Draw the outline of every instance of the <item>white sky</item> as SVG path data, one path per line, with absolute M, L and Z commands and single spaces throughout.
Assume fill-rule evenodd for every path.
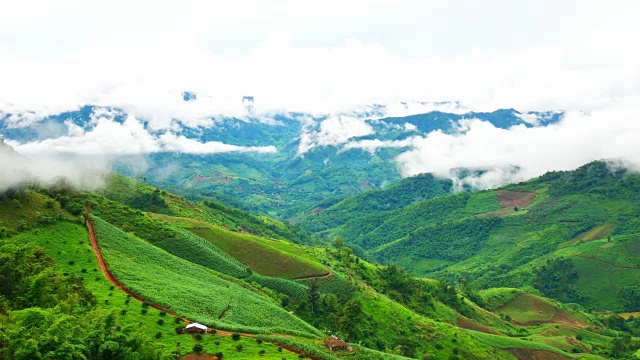
M 35 117 L 70 110 L 86 104 L 119 106 L 138 118 L 150 119 L 153 128 L 170 128 L 172 117 L 190 124 L 202 124 L 208 116 L 246 114 L 241 101 L 243 95 L 255 96 L 256 114 L 284 110 L 334 114 L 372 103 L 395 105 L 401 101 L 459 101 L 468 109 L 492 111 L 498 108 L 568 111 L 570 119 L 545 132 L 516 128 L 507 133 L 472 123 L 469 134 L 453 138 L 438 136 L 412 139 L 413 150 L 398 159 L 405 175 L 428 171 L 444 173 L 457 166 L 520 166 L 526 176 L 534 176 L 546 170 L 575 167 L 601 157 L 632 156 L 640 151 L 640 144 L 628 134 L 640 134 L 640 60 L 640 0 L 580 1 L 442 0 L 204 1 L 149 1 L 24 0 L 0 2 L 0 113 L 35 112 Z M 194 144 L 174 135 L 136 146 L 153 150 L 190 148 L 195 152 L 228 151 L 226 143 Z M 23 145 L 31 153 L 79 146 L 100 153 L 100 146 L 91 143 L 91 133 L 70 134 L 68 139 Z M 332 129 L 368 129 L 335 118 L 305 142 L 319 145 L 336 138 Z M 186 89 L 197 93 L 198 101 L 186 103 L 179 96 Z M 604 133 L 616 146 L 595 146 L 593 141 Z M 132 121 L 123 138 L 125 144 L 137 125 Z M 580 141 L 565 138 L 578 131 L 585 137 Z M 258 151 L 274 151 L 266 146 Z
M 140 1 L 26 0 L 0 3 L 0 109 L 13 112 L 27 110 L 54 112 L 87 103 L 124 106 L 146 116 L 169 117 L 186 113 L 187 118 L 241 111 L 240 96 L 255 95 L 258 109 L 281 109 L 320 112 L 331 112 L 374 102 L 459 100 L 472 108 L 492 110 L 498 107 L 516 107 L 520 109 L 590 109 L 607 104 L 613 99 L 637 92 L 639 43 L 636 37 L 640 7 L 638 1 L 476 1 L 472 0 L 436 1 L 403 0 L 303 1 Z M 178 99 L 182 90 L 192 90 L 206 100 L 189 108 Z

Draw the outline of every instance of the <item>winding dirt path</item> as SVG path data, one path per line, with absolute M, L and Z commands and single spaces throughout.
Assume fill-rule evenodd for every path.
M 572 255 L 574 256 L 595 261 L 614 267 L 623 269 L 627 269 L 640 270 L 640 268 L 637 267 L 623 266 L 611 263 L 608 262 L 603 260 L 591 257 L 581 255 L 577 254 Z
M 102 272 L 112 284 L 119 288 L 119 289 L 133 298 L 141 302 L 147 302 L 152 307 L 159 310 L 164 311 L 168 314 L 175 317 L 180 318 L 188 324 L 194 322 L 178 315 L 174 312 L 168 309 L 143 299 L 143 298 L 127 289 L 122 283 L 117 280 L 109 270 L 103 258 L 99 248 L 96 234 L 93 222 L 89 216 L 85 215 L 85 219 L 92 248 L 95 254 Z M 216 329 L 208 327 L 208 332 L 215 330 L 217 334 L 230 336 L 237 332 Z M 238 333 L 243 337 L 255 338 L 259 335 L 246 333 Z M 282 346 L 286 350 L 299 354 L 299 350 Z M 267 334 L 273 336 L 292 337 L 292 335 L 286 334 Z
M 327 269 L 330 271 L 328 273 L 321 275 L 310 275 L 299 277 L 294 278 L 291 280 L 302 280 L 316 278 L 325 278 L 332 277 L 333 275 L 333 273 L 331 269 Z

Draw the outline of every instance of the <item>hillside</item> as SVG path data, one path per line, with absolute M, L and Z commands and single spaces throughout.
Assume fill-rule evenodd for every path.
M 640 225 L 637 220 L 640 213 L 640 176 L 612 163 L 594 162 L 573 171 L 547 173 L 539 178 L 495 190 L 454 194 L 412 203 L 399 209 L 357 217 L 322 233 L 326 238 L 339 237 L 346 243 L 363 249 L 366 257 L 376 261 L 401 265 L 417 275 L 438 277 L 456 281 L 463 279 L 477 288 L 500 286 L 536 288 L 544 294 L 563 301 L 580 303 L 588 308 L 617 311 L 632 310 L 640 306 L 633 298 L 639 285 L 637 237 L 640 232 Z M 337 209 L 359 203 L 360 199 L 353 197 L 334 205 Z M 550 285 L 554 278 L 565 282 L 558 285 Z M 324 211 L 331 214 L 333 206 Z
M 133 193 L 156 193 L 164 202 L 135 203 L 137 207 L 152 206 L 162 214 L 133 209 L 127 205 L 132 194 L 116 193 L 108 187 L 101 192 L 114 200 L 97 193 L 78 192 L 65 185 L 49 188 L 26 185 L 21 191 L 3 194 L 1 253 L 8 267 L 0 267 L 3 283 L 33 284 L 3 293 L 0 319 L 2 348 L 0 358 L 41 358 L 35 352 L 21 357 L 21 339 L 31 336 L 41 349 L 66 343 L 75 346 L 88 342 L 76 329 L 55 341 L 35 334 L 49 334 L 60 319 L 71 321 L 92 318 L 91 322 L 114 324 L 103 337 L 111 339 L 112 358 L 124 351 L 136 352 L 143 359 L 176 358 L 198 350 L 212 355 L 222 351 L 225 359 L 262 357 L 276 359 L 304 356 L 319 359 L 401 359 L 401 355 L 414 358 L 525 359 L 535 356 L 562 359 L 580 358 L 591 359 L 612 358 L 611 339 L 621 335 L 620 328 L 606 329 L 609 320 L 593 316 L 577 306 L 569 306 L 519 290 L 515 295 L 500 289 L 479 293 L 466 286 L 455 287 L 442 282 L 414 277 L 396 266 L 378 266 L 360 259 L 347 247 L 331 248 L 307 246 L 248 233 L 232 226 L 245 220 L 225 217 L 233 222 L 222 222 L 204 206 L 126 179 L 136 189 Z M 26 265 L 23 246 L 42 253 L 36 257 L 53 269 L 41 274 L 14 273 Z M 75 284 L 72 292 L 56 285 L 33 292 L 40 278 L 53 276 L 52 271 Z M 330 351 L 321 345 L 326 334 L 336 334 L 353 345 L 353 351 Z M 181 333 L 186 320 L 200 322 L 217 331 L 215 335 L 195 336 Z M 94 351 L 81 346 L 69 351 L 93 358 L 106 354 L 107 348 L 99 340 Z M 25 322 L 36 311 L 45 311 L 49 319 L 38 326 Z M 72 214 L 80 203 L 90 222 Z M 63 295 L 81 293 L 84 302 Z M 233 331 L 240 331 L 240 340 L 231 339 Z M 636 343 L 626 342 L 625 355 Z M 95 235 L 94 249 L 87 239 Z M 102 269 L 96 257 L 105 261 Z M 33 310 L 36 304 L 44 310 Z

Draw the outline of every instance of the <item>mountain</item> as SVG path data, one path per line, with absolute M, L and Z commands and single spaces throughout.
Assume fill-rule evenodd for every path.
M 308 207 L 325 200 L 331 201 L 368 190 L 382 188 L 402 179 L 395 158 L 400 154 L 411 149 L 411 139 L 424 136 L 436 130 L 450 133 L 465 132 L 465 120 L 478 119 L 499 128 L 545 126 L 559 121 L 563 113 L 551 112 L 537 112 L 521 113 L 513 109 L 503 109 L 488 113 L 470 112 L 459 114 L 434 111 L 428 113 L 401 117 L 384 117 L 388 110 L 383 106 L 375 105 L 352 112 L 320 115 L 287 112 L 257 115 L 249 108 L 245 117 L 227 117 L 156 120 L 111 107 L 86 106 L 74 111 L 59 114 L 35 121 L 27 114 L 0 114 L 0 134 L 19 145 L 47 142 L 66 137 L 68 144 L 85 136 L 97 136 L 108 133 L 104 146 L 117 141 L 117 136 L 130 136 L 139 148 L 125 151 L 120 147 L 107 150 L 119 154 L 113 169 L 123 174 L 136 177 L 196 200 L 207 198 L 233 206 L 283 219 L 292 219 L 303 213 Z M 183 95 L 189 104 L 198 104 L 197 95 L 186 91 Z M 77 151 L 72 147 L 65 151 Z M 244 102 L 253 104 L 251 99 Z
M 456 286 L 439 281 L 414 277 L 399 267 L 375 265 L 353 255 L 352 250 L 339 243 L 334 247 L 300 245 L 294 242 L 307 242 L 300 233 L 274 219 L 252 215 L 210 201 L 192 202 L 175 194 L 115 174 L 109 178 L 104 189 L 94 192 L 77 191 L 64 182 L 48 187 L 32 184 L 0 196 L 0 275 L 3 285 L 0 300 L 0 358 L 35 359 L 63 351 L 71 357 L 106 358 L 174 359 L 190 353 L 206 353 L 227 359 L 242 358 L 291 359 L 303 356 L 318 359 L 387 359 L 420 358 L 472 359 L 588 359 L 621 358 L 634 352 L 635 340 L 621 336 L 637 330 L 636 322 L 595 315 L 574 304 L 563 304 L 521 289 L 494 288 L 478 291 L 462 281 Z M 434 186 L 434 200 L 450 198 L 437 180 L 424 176 L 406 180 L 398 188 L 425 189 L 417 184 L 424 180 Z M 353 350 L 329 351 L 322 343 L 332 333 L 346 340 Z M 204 335 L 184 334 L 185 320 L 200 322 L 217 331 Z M 422 203 L 398 196 L 399 203 L 413 205 Z M 387 190 L 399 194 L 396 186 Z
M 361 194 L 346 199 L 300 221 L 300 225 L 331 239 L 339 236 L 344 243 L 360 249 L 363 256 L 376 262 L 399 264 L 416 275 L 442 278 L 453 282 L 464 281 L 475 287 L 512 287 L 536 289 L 546 295 L 562 301 L 579 303 L 590 309 L 615 311 L 634 310 L 640 305 L 634 298 L 640 288 L 640 264 L 637 259 L 640 229 L 637 219 L 640 215 L 640 176 L 615 162 L 597 161 L 572 171 L 550 172 L 536 179 L 492 190 L 442 195 L 418 201 L 421 194 L 430 194 L 422 187 L 397 185 L 386 190 Z M 399 206 L 370 212 L 363 198 L 386 199 L 399 191 L 405 199 L 417 199 Z M 430 189 L 435 181 L 432 177 L 421 175 L 410 182 L 424 182 L 424 187 Z M 355 215 L 333 217 L 344 209 Z

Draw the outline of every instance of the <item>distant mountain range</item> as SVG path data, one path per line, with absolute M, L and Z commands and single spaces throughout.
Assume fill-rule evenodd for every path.
M 0 134 L 20 150 L 22 145 L 39 142 L 46 149 L 47 142 L 66 140 L 70 142 L 100 132 L 109 131 L 107 125 L 127 131 L 131 123 L 138 124 L 131 139 L 142 136 L 155 144 L 149 149 L 120 151 L 113 166 L 114 170 L 172 190 L 194 199 L 209 197 L 237 207 L 286 219 L 294 218 L 319 202 L 336 200 L 364 191 L 383 187 L 402 178 L 394 158 L 400 154 L 411 149 L 411 138 L 427 136 L 430 132 L 459 133 L 465 131 L 465 121 L 471 119 L 486 121 L 499 128 L 545 126 L 559 121 L 563 114 L 558 112 L 537 112 L 521 113 L 513 109 L 502 109 L 492 112 L 449 113 L 437 111 L 401 117 L 384 117 L 389 111 L 384 106 L 374 105 L 349 113 L 333 115 L 319 115 L 283 112 L 260 116 L 253 112 L 253 97 L 247 96 L 243 100 L 248 112 L 244 118 L 222 116 L 191 121 L 173 119 L 160 125 L 155 120 L 136 116 L 122 109 L 107 107 L 85 106 L 76 111 L 66 112 L 35 121 L 29 115 L 0 113 Z M 181 95 L 186 102 L 197 102 L 197 93 L 185 92 Z M 448 108 L 460 108 L 456 103 L 450 103 Z

